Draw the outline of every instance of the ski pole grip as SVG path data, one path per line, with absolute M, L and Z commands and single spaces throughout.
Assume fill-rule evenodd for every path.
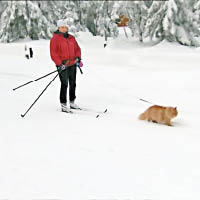
M 83 74 L 82 70 L 80 66 L 80 62 L 76 62 L 76 67 L 78 67 L 80 71 L 81 74 Z

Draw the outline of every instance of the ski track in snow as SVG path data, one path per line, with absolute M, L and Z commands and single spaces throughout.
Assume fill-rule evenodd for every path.
M 165 42 L 160 43 L 156 46 L 140 45 L 134 41 L 129 41 L 122 36 L 115 40 L 109 40 L 107 48 L 103 49 L 103 39 L 99 37 L 92 37 L 87 33 L 81 33 L 78 42 L 82 49 L 83 61 L 83 76 L 77 69 L 77 104 L 89 111 L 77 111 L 73 114 L 60 113 L 59 97 L 60 81 L 56 79 L 29 112 L 25 118 L 20 117 L 28 108 L 54 76 L 50 76 L 14 91 L 12 89 L 22 84 L 37 78 L 55 70 L 55 67 L 49 56 L 49 40 L 30 41 L 34 51 L 34 57 L 31 61 L 24 58 L 24 45 L 23 41 L 11 44 L 0 44 L 1 65 L 0 76 L 1 91 L 0 96 L 1 123 L 0 128 L 0 199 L 22 200 L 37 199 L 106 200 L 195 200 L 200 198 L 199 186 L 200 182 L 200 163 L 198 159 L 200 151 L 199 118 L 200 112 L 199 107 L 200 97 L 199 60 L 200 48 L 189 48 Z M 172 121 L 173 127 L 141 121 L 137 119 L 142 112 L 151 105 L 139 100 L 141 98 L 157 104 L 167 106 L 178 106 L 179 116 Z M 97 112 L 102 112 L 107 108 L 108 112 L 96 119 Z

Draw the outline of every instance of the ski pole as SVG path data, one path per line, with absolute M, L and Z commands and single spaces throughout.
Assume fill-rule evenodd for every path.
M 49 86 L 56 78 L 59 74 L 60 73 L 56 74 L 56 75 L 49 83 L 45 88 L 40 94 L 37 98 L 28 109 L 24 114 L 21 114 L 21 117 L 25 117 L 25 116 L 33 106 L 37 101 L 40 97 L 45 91 Z M 56 69 L 56 71 L 57 71 L 57 70 Z
M 20 88 L 24 86 L 29 84 L 30 83 L 35 82 L 33 81 L 37 81 L 50 75 L 58 71 L 56 70 L 54 71 L 49 73 L 43 76 L 32 81 L 30 81 L 19 86 L 13 89 L 14 92 L 15 90 Z
M 78 66 L 79 69 L 81 74 L 83 74 L 82 69 L 81 70 L 80 66 Z

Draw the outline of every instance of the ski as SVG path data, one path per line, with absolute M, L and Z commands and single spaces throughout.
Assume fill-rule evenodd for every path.
M 94 113 L 96 118 L 98 118 L 103 114 L 104 114 L 109 110 L 105 109 L 104 111 L 97 111 L 90 109 L 85 108 L 82 108 L 78 109 L 72 109 L 76 112 L 73 113 L 77 113 L 78 115 L 79 111 L 85 113 L 83 112 L 88 113 Z
M 106 109 L 101 113 L 96 115 L 96 119 L 97 118 L 102 114 L 105 114 L 107 111 L 107 109 Z

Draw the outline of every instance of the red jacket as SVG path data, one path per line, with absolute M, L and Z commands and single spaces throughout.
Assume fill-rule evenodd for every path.
M 69 34 L 69 35 L 66 39 L 63 34 L 56 32 L 58 33 L 54 33 L 52 38 L 50 42 L 50 54 L 52 59 L 56 65 L 57 66 L 61 65 L 63 60 L 67 60 L 67 65 L 70 66 L 75 64 L 75 58 L 77 57 L 81 58 L 81 50 L 78 44 L 73 36 Z

